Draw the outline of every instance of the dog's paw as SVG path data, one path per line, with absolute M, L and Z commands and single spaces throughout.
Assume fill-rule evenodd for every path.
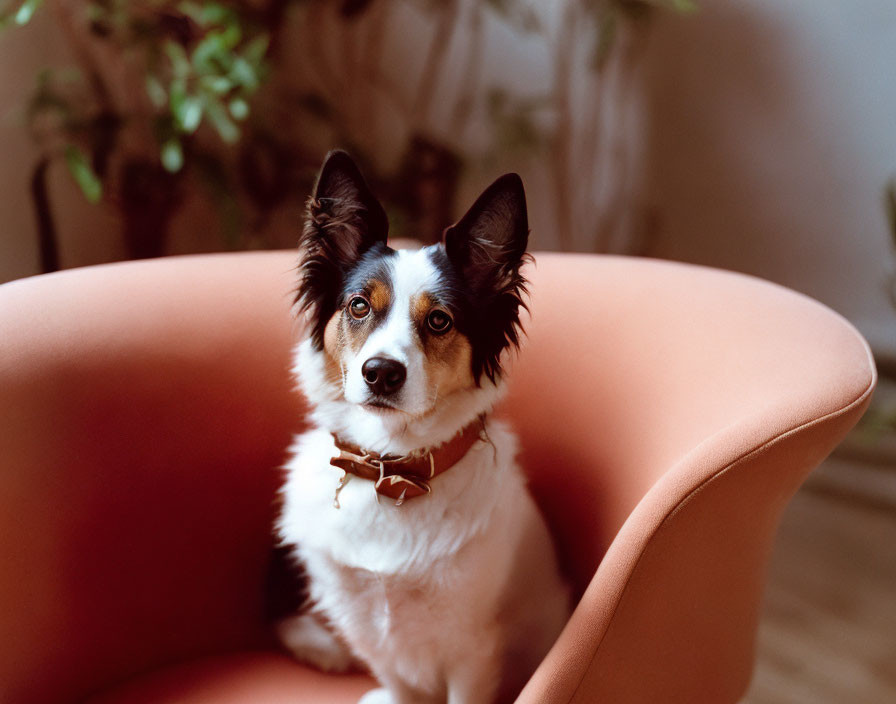
M 386 688 L 380 688 L 369 691 L 362 696 L 358 703 L 359 704 L 397 704 L 396 701 Z
M 306 613 L 281 620 L 277 627 L 277 635 L 285 647 L 300 661 L 314 666 L 326 672 L 340 673 L 349 671 L 357 668 L 357 663 L 348 648 L 341 642 L 337 636 L 311 613 Z

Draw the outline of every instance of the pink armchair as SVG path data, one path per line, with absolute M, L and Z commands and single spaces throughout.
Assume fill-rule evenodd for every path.
M 89 268 L 18 281 L 0 287 L 0 701 L 22 704 L 53 702 L 281 702 L 327 704 L 353 701 L 371 685 L 366 677 L 323 676 L 277 653 L 265 621 L 265 584 L 280 465 L 291 434 L 302 428 L 304 408 L 289 375 L 289 348 L 298 330 L 289 313 L 295 255 L 287 252 L 185 257 Z M 541 254 L 533 270 L 529 339 L 510 376 L 512 390 L 503 409 L 521 434 L 523 462 L 580 600 L 565 631 L 517 700 L 522 704 L 676 702 L 719 704 L 738 701 L 748 687 L 765 570 L 780 514 L 802 481 L 861 416 L 876 381 L 866 342 L 842 318 L 803 296 L 748 277 L 685 265 L 613 257 Z

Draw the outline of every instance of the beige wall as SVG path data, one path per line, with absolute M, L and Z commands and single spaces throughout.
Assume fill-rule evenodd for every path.
M 699 0 L 703 9 L 696 17 L 663 17 L 655 24 L 647 56 L 650 123 L 649 198 L 657 213 L 652 254 L 744 271 L 775 280 L 816 297 L 852 319 L 882 354 L 896 354 L 896 317 L 884 291 L 893 263 L 882 202 L 884 184 L 896 173 L 896 4 L 890 0 L 815 0 L 731 2 L 720 0 Z

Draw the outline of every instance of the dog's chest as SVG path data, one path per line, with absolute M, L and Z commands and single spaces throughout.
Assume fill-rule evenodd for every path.
M 470 569 L 470 550 L 464 549 L 458 554 L 440 559 L 430 565 L 430 574 L 383 574 L 346 566 L 328 558 L 312 559 L 311 579 L 317 583 L 311 590 L 320 607 L 364 661 L 377 669 L 384 667 L 427 688 L 438 687 L 445 670 L 456 659 L 477 646 L 469 640 L 472 633 L 483 637 L 493 625 L 495 600 L 499 582 L 489 583 Z
M 315 576 L 318 580 L 317 596 L 327 613 L 338 620 L 342 630 L 350 635 L 351 641 L 370 640 L 381 648 L 387 640 L 404 644 L 412 643 L 424 637 L 430 638 L 429 629 L 420 628 L 423 623 L 431 623 L 437 609 L 438 600 L 442 595 L 438 586 L 424 576 L 385 574 L 347 566 L 328 558 L 317 560 L 314 568 Z
M 438 691 L 448 669 L 474 652 L 502 647 L 508 637 L 508 624 L 527 619 L 544 607 L 545 594 L 556 594 L 562 599 L 549 537 L 526 490 L 522 474 L 512 462 L 516 440 L 499 422 L 486 427 L 491 442 L 476 444 L 456 466 L 433 480 L 433 493 L 407 501 L 401 507 L 382 497 L 377 504 L 372 482 L 352 478 L 339 495 L 340 509 L 332 503 L 342 472 L 328 464 L 336 449 L 329 433 L 315 429 L 297 440 L 289 463 L 278 530 L 284 542 L 294 545 L 310 579 L 311 599 L 360 658 L 376 672 L 393 672 L 429 691 Z

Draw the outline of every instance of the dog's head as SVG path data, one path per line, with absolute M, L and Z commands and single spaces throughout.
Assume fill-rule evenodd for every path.
M 323 360 L 321 371 L 334 396 L 371 414 L 423 418 L 448 397 L 498 383 L 502 372 L 501 355 L 506 348 L 518 345 L 521 333 L 519 313 L 526 282 L 520 272 L 529 235 L 523 185 L 516 173 L 503 176 L 486 189 L 460 221 L 445 230 L 443 242 L 420 250 L 394 250 L 387 246 L 388 217 L 347 153 L 336 151 L 326 157 L 311 197 L 300 245 L 301 255 L 296 303 L 308 318 L 309 345 Z

